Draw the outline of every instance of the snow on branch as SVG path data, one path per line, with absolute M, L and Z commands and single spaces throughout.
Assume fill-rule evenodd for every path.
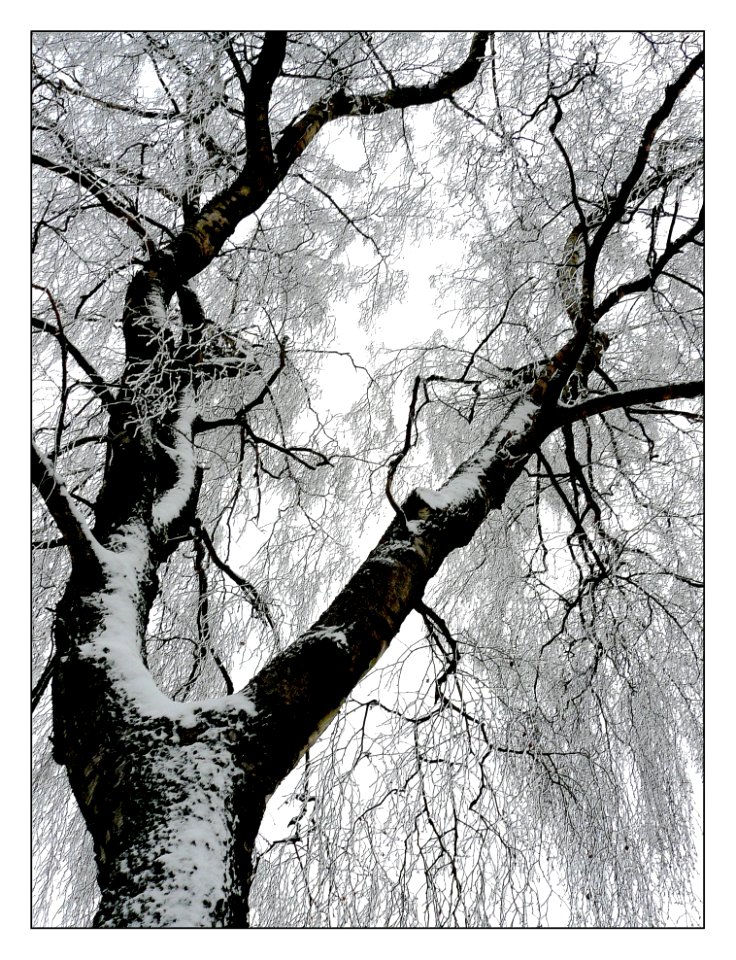
M 106 553 L 91 532 L 85 519 L 74 502 L 65 484 L 58 475 L 50 459 L 32 442 L 31 479 L 65 539 L 73 559 L 91 561 L 99 565 L 104 559 Z
M 153 506 L 153 520 L 157 526 L 166 526 L 179 516 L 187 503 L 195 483 L 196 471 L 196 460 L 192 438 L 192 427 L 196 414 L 196 405 L 191 388 L 187 388 L 183 394 L 178 418 L 175 425 L 177 437 L 173 448 L 165 448 L 176 464 L 177 478 L 175 482 L 159 499 Z
M 515 458 L 514 444 L 532 429 L 540 409 L 531 399 L 524 397 L 514 403 L 495 429 L 485 446 L 456 470 L 454 474 L 437 491 L 419 487 L 416 492 L 426 505 L 435 510 L 452 510 L 477 497 L 482 489 L 486 476 L 495 462 L 500 461 L 509 462 Z

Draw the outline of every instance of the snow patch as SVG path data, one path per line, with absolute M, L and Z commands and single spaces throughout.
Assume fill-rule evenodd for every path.
M 539 412 L 539 408 L 531 399 L 525 398 L 513 407 L 507 416 L 500 424 L 500 428 L 506 431 L 523 432 L 533 421 L 535 414 Z
M 98 594 L 98 602 L 102 615 L 102 628 L 94 638 L 80 646 L 79 651 L 82 656 L 105 661 L 114 682 L 142 714 L 153 717 L 166 717 L 186 727 L 195 727 L 204 710 L 242 712 L 251 717 L 257 714 L 254 702 L 242 693 L 184 703 L 175 702 L 159 689 L 143 661 L 137 644 L 140 633 L 139 614 L 139 586 L 148 560 L 148 542 L 143 529 L 130 525 L 119 532 L 112 540 L 113 549 L 109 550 L 100 547 L 102 560 L 108 575 L 108 589 Z
M 449 480 L 437 491 L 426 488 L 418 488 L 416 492 L 430 508 L 441 510 L 459 506 L 464 502 L 474 499 L 480 493 L 480 478 L 482 471 L 479 465 L 474 465 L 467 470 Z
M 427 506 L 433 509 L 442 510 L 456 508 L 474 499 L 481 494 L 483 477 L 496 457 L 508 457 L 510 452 L 502 446 L 509 434 L 523 434 L 533 422 L 539 408 L 532 400 L 525 398 L 513 406 L 505 418 L 498 425 L 494 434 L 499 442 L 490 444 L 477 456 L 467 463 L 462 471 L 451 478 L 437 490 L 420 487 L 415 491 Z
M 331 626 L 314 629 L 309 631 L 310 637 L 322 636 L 330 640 L 343 650 L 349 651 L 349 642 L 343 629 Z
M 168 781 L 172 781 L 184 787 L 182 799 L 172 803 L 165 817 L 150 818 L 150 832 L 142 849 L 146 861 L 139 867 L 135 862 L 140 855 L 134 843 L 119 863 L 120 870 L 143 868 L 143 875 L 150 874 L 150 881 L 143 892 L 124 902 L 121 907 L 122 919 L 135 922 L 142 916 L 155 918 L 160 927 L 182 927 L 207 928 L 212 926 L 213 911 L 218 903 L 227 899 L 233 883 L 228 871 L 232 840 L 226 808 L 236 770 L 227 751 L 217 750 L 207 744 L 195 743 L 184 748 L 184 755 L 157 756 L 150 775 L 162 778 L 162 794 Z M 151 862 L 150 851 L 157 851 L 155 862 Z
M 153 283 L 149 292 L 145 295 L 143 304 L 149 315 L 154 321 L 157 329 L 161 330 L 166 326 L 167 320 L 166 308 L 162 289 L 158 283 Z
M 196 460 L 191 435 L 192 425 L 197 413 L 193 390 L 188 387 L 183 395 L 175 428 L 178 436 L 173 448 L 164 447 L 176 464 L 178 477 L 175 483 L 158 501 L 153 508 L 153 518 L 155 525 L 164 526 L 172 522 L 182 511 L 191 493 L 195 478 Z

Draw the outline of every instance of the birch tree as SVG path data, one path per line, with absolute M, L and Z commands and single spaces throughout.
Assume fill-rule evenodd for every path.
M 702 299 L 702 46 L 699 34 L 273 33 L 41 33 L 34 35 L 33 82 L 34 633 L 36 923 L 150 927 L 327 926 L 649 925 L 698 922 L 693 785 L 702 765 L 701 493 Z M 417 316 L 401 257 L 436 243 L 454 251 L 433 281 L 441 320 Z M 400 350 L 381 351 L 377 331 L 384 312 L 413 331 Z M 325 401 L 338 370 L 357 388 L 350 411 Z M 372 348 L 368 361 L 344 349 L 344 326 L 355 322 Z

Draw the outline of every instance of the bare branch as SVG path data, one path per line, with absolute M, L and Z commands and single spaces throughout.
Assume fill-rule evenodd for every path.
M 40 702 L 53 676 L 56 659 L 56 651 L 52 650 L 51 654 L 37 682 L 33 687 L 31 695 L 31 713 L 35 712 L 36 708 Z
M 34 153 L 32 157 L 32 163 L 64 176 L 79 186 L 84 188 L 99 201 L 101 207 L 123 222 L 135 233 L 144 240 L 149 236 L 146 228 L 142 225 L 136 212 L 122 201 L 114 198 L 112 194 L 112 186 L 97 175 L 93 177 L 84 172 L 80 167 L 76 169 L 58 161 L 53 161 Z
M 53 296 L 48 288 L 33 282 L 32 287 L 37 290 L 46 293 L 56 314 L 59 324 L 58 328 L 45 321 L 32 316 L 32 326 L 36 329 L 50 333 L 59 341 L 87 375 L 90 381 L 90 387 L 102 402 L 107 406 L 114 404 L 116 399 L 102 377 L 76 346 L 72 344 L 63 332 L 59 310 Z
M 560 409 L 557 415 L 557 423 L 561 425 L 574 422 L 614 410 L 639 404 L 659 403 L 674 399 L 690 399 L 704 395 L 704 380 L 692 381 L 659 386 L 636 388 L 618 393 L 611 393 L 591 398 L 581 403 Z
M 664 273 L 664 269 L 673 258 L 678 254 L 704 230 L 704 208 L 701 208 L 698 218 L 691 228 L 683 233 L 676 239 L 669 242 L 663 252 L 656 260 L 649 273 L 629 282 L 622 284 L 607 295 L 595 310 L 594 316 L 596 322 L 625 297 L 651 289 L 654 285 L 658 277 Z
M 480 68 L 489 36 L 488 32 L 478 32 L 473 37 L 467 57 L 457 68 L 444 74 L 433 82 L 423 86 L 392 87 L 382 92 L 363 95 L 350 94 L 341 89 L 327 99 L 313 104 L 300 119 L 287 128 L 277 145 L 275 151 L 279 167 L 283 175 L 303 151 L 324 124 L 339 117 L 350 116 L 373 116 L 392 109 L 405 109 L 409 107 L 434 103 L 449 97 L 474 80 Z
M 283 31 L 267 31 L 265 35 L 260 53 L 251 71 L 251 75 L 247 85 L 247 96 L 245 100 L 245 123 L 248 152 L 245 169 L 251 171 L 262 177 L 271 175 L 274 159 L 269 120 L 269 106 L 273 85 L 282 67 L 286 52 L 287 33 Z
M 244 169 L 230 186 L 209 201 L 170 246 L 180 282 L 185 282 L 201 271 L 216 255 L 241 221 L 256 211 L 275 188 L 321 128 L 338 117 L 376 115 L 389 110 L 434 103 L 448 97 L 476 78 L 483 58 L 488 34 L 481 32 L 474 35 L 467 58 L 456 68 L 427 85 L 391 88 L 379 94 L 353 95 L 341 89 L 326 99 L 317 102 L 283 132 L 272 153 L 266 115 L 271 88 L 282 59 L 280 34 L 276 33 L 264 45 L 261 55 L 264 59 L 256 85 L 256 100 L 251 112 L 251 133 L 256 145 L 253 153 L 249 152 Z
M 201 540 L 214 564 L 243 590 L 255 613 L 275 632 L 277 628 L 267 605 L 254 585 L 238 574 L 224 561 L 219 556 L 209 534 L 202 523 L 198 520 L 193 528 L 194 535 Z
M 615 224 L 619 222 L 625 211 L 628 200 L 645 169 L 652 147 L 656 133 L 671 113 L 681 94 L 704 64 L 704 52 L 700 51 L 692 59 L 674 82 L 667 86 L 664 98 L 658 109 L 651 116 L 644 129 L 635 158 L 630 170 L 609 207 L 608 212 L 591 241 L 589 250 L 583 268 L 583 301 L 584 313 L 591 312 L 597 262 L 606 240 Z

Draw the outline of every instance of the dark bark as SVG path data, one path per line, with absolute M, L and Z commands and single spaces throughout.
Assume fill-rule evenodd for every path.
M 95 921 L 95 926 L 162 926 L 243 927 L 248 925 L 248 898 L 252 869 L 252 852 L 266 800 L 253 766 L 233 746 L 233 741 L 241 743 L 250 735 L 241 717 L 202 718 L 194 728 L 160 719 L 128 728 L 123 743 L 126 748 L 100 774 L 99 792 L 105 811 L 95 808 L 95 844 L 102 895 Z

